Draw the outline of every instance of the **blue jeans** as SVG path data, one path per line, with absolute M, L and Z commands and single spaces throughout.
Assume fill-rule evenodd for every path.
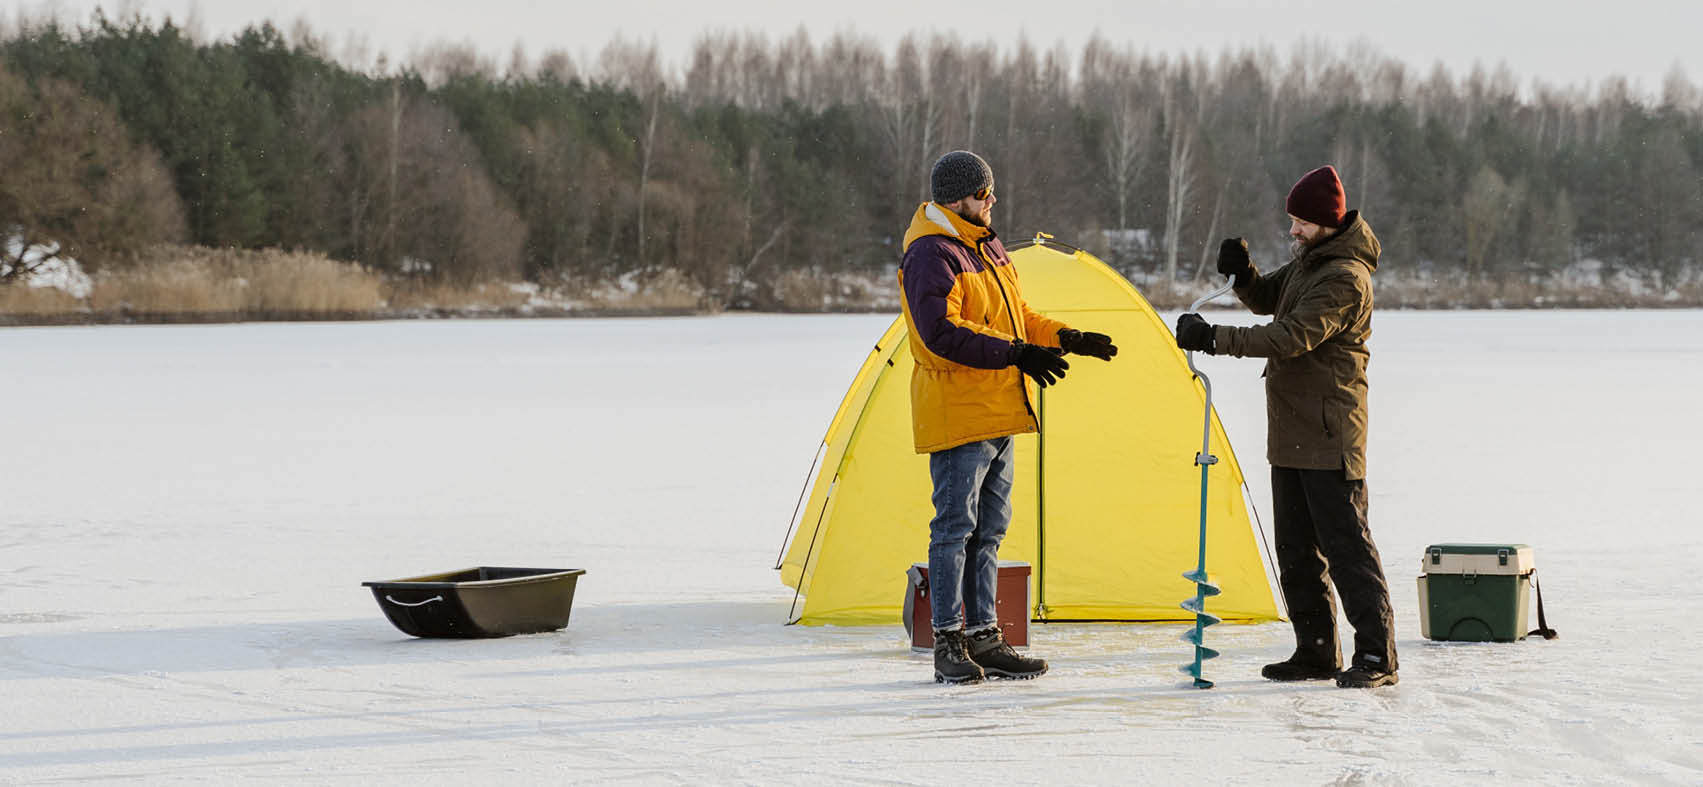
M 935 631 L 954 629 L 974 631 L 998 626 L 996 606 L 997 552 L 1010 522 L 1014 451 L 1013 438 L 1008 436 L 972 443 L 932 453 L 929 460 L 936 514 L 930 524 L 929 572 L 932 625 Z

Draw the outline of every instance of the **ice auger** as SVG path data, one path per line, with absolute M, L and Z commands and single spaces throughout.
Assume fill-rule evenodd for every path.
M 1210 453 L 1212 406 L 1211 385 L 1209 379 L 1195 366 L 1192 350 L 1186 354 L 1187 363 L 1193 375 L 1201 381 L 1205 391 L 1204 420 L 1202 446 L 1194 461 L 1200 468 L 1199 546 L 1197 566 L 1194 571 L 1182 574 L 1183 578 L 1195 584 L 1195 596 L 1180 603 L 1181 608 L 1195 614 L 1195 627 L 1183 633 L 1182 640 L 1193 644 L 1193 662 L 1182 665 L 1180 670 L 1193 677 L 1193 687 L 1204 689 L 1213 687 L 1214 683 L 1203 677 L 1203 661 L 1218 656 L 1220 652 L 1204 646 L 1205 627 L 1221 622 L 1221 618 L 1207 612 L 1204 599 L 1221 594 L 1221 589 L 1211 582 L 1206 570 L 1206 558 L 1208 469 L 1219 460 Z M 1235 280 L 1233 276 L 1223 286 L 1205 295 L 1190 306 L 1189 312 L 1197 312 L 1206 303 L 1232 289 Z

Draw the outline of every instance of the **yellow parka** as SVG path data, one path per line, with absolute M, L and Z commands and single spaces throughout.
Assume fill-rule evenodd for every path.
M 995 437 L 1038 431 L 1031 383 L 1012 363 L 1014 341 L 1058 347 L 1058 332 L 1067 325 L 1032 312 L 1021 296 L 1017 274 L 996 234 L 931 201 L 918 207 L 904 238 L 904 258 L 898 274 L 914 363 L 911 385 L 913 433 L 917 453 L 929 453 Z

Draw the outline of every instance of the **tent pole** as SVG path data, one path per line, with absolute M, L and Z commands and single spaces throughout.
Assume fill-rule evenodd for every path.
M 1046 395 L 1044 386 L 1037 391 L 1037 547 L 1036 568 L 1037 598 L 1034 613 L 1035 618 L 1044 621 L 1047 614 L 1045 573 L 1046 569 L 1045 548 L 1045 486 L 1044 463 L 1046 439 L 1043 427 Z
M 801 596 L 805 575 L 811 571 L 810 562 L 822 525 L 822 520 L 836 491 L 839 479 L 837 472 L 826 493 L 822 509 L 819 513 L 816 525 L 813 529 L 811 539 L 800 567 L 800 577 L 789 612 L 789 619 L 786 625 L 792 625 L 802 620 L 802 615 L 798 608 L 798 603 Z
M 1276 596 L 1282 605 L 1280 614 L 1287 618 L 1287 601 L 1277 577 L 1277 565 L 1272 554 L 1271 548 L 1248 486 L 1244 478 L 1242 486 L 1246 507 L 1251 511 L 1254 521 L 1256 531 L 1264 548 L 1268 569 L 1268 584 L 1275 586 L 1276 590 Z
M 789 527 L 781 543 L 781 548 L 774 566 L 774 570 L 780 570 L 784 562 L 784 558 L 793 530 L 800 521 L 800 513 L 816 474 L 817 469 L 828 448 L 828 440 L 824 438 L 806 475 L 797 503 L 789 521 Z

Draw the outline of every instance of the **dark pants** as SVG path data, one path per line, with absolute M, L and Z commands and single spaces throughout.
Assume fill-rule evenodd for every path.
M 1393 614 L 1380 557 L 1369 530 L 1367 493 L 1363 480 L 1348 481 L 1343 470 L 1307 470 L 1272 467 L 1272 490 L 1275 512 L 1276 552 L 1280 581 L 1295 632 L 1299 657 L 1332 665 L 1341 666 L 1336 626 L 1337 614 L 1331 584 L 1342 597 L 1344 611 L 1355 632 L 1353 664 L 1367 664 L 1396 671 L 1397 661 L 1393 635 Z

